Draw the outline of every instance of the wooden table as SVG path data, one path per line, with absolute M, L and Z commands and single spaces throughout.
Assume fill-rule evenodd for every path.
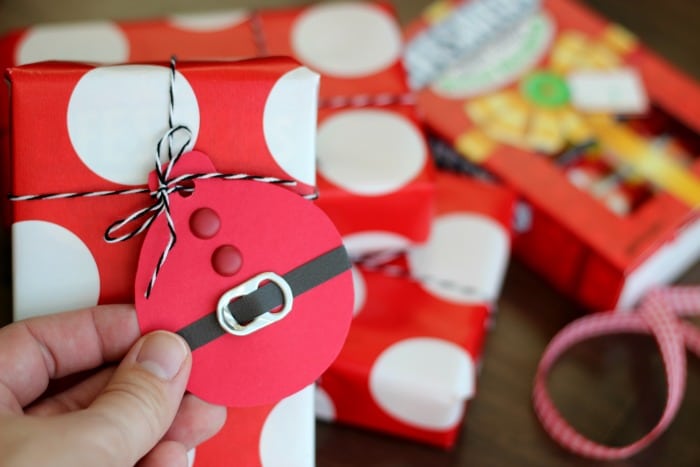
M 530 400 L 533 375 L 540 356 L 546 344 L 563 325 L 583 313 L 576 305 L 561 296 L 517 261 L 513 261 L 506 279 L 495 327 L 488 338 L 476 398 L 469 405 L 465 424 L 456 449 L 447 452 L 398 439 L 351 428 L 318 423 L 317 462 L 320 467 L 369 465 L 378 467 L 425 466 L 589 466 L 595 463 L 575 457 L 558 448 L 542 431 L 532 412 Z M 595 439 L 607 443 L 623 443 L 635 440 L 655 423 L 663 407 L 665 388 L 662 366 L 651 339 L 640 337 L 617 337 L 598 340 L 573 350 L 554 372 L 552 383 L 553 396 L 563 412 L 578 428 Z M 697 29 L 700 24 L 700 2 L 689 0 L 637 0 L 585 0 L 587 4 L 633 31 L 647 44 L 694 77 L 700 80 L 700 49 Z M 195 4 L 186 0 L 140 2 L 120 0 L 99 1 L 79 0 L 48 2 L 41 0 L 0 0 L 0 31 L 37 22 L 102 18 L 133 18 L 163 15 L 175 11 L 191 11 Z M 608 466 L 700 466 L 700 445 L 696 430 L 700 420 L 700 361 L 690 358 L 686 396 L 681 410 L 667 433 L 650 448 L 631 460 L 604 464 Z M 2 254 L 0 277 L 0 323 L 7 323 L 10 313 L 8 241 L 6 232 L 0 235 Z M 396 1 L 403 23 L 415 17 L 429 0 Z M 195 7 L 201 10 L 253 4 L 252 0 L 200 0 Z M 681 279 L 686 283 L 700 283 L 700 263 Z M 256 7 L 271 7 L 295 2 L 269 0 L 254 2 Z

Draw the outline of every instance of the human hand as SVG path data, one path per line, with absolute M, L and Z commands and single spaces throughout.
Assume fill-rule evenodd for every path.
M 159 331 L 141 338 L 134 309 L 126 305 L 110 305 L 30 319 L 12 324 L 0 330 L 0 466 L 117 467 L 138 465 L 145 467 L 187 465 L 186 451 L 215 434 L 225 422 L 225 409 L 208 404 L 189 394 L 183 396 L 191 368 L 191 353 L 185 341 L 175 334 Z M 82 372 L 96 369 L 86 376 Z

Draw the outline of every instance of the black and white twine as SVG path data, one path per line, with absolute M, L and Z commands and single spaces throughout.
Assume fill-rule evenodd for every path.
M 154 154 L 155 172 L 158 184 L 155 190 L 145 187 L 115 190 L 106 190 L 65 193 L 48 193 L 28 195 L 10 195 L 9 199 L 15 202 L 99 197 L 121 195 L 147 194 L 154 199 L 154 203 L 133 213 L 125 218 L 116 221 L 107 228 L 103 237 L 108 244 L 126 241 L 146 231 L 161 214 L 165 215 L 169 233 L 169 240 L 160 256 L 145 292 L 146 298 L 150 296 L 158 275 L 177 241 L 177 235 L 174 222 L 171 214 L 170 195 L 177 192 L 190 192 L 194 189 L 189 182 L 196 180 L 221 179 L 228 180 L 247 180 L 291 187 L 297 185 L 297 181 L 238 173 L 191 173 L 172 177 L 172 170 L 191 142 L 192 131 L 185 125 L 176 124 L 174 115 L 175 99 L 176 59 L 172 56 L 170 63 L 169 103 L 168 116 L 168 129 L 158 142 Z M 175 138 L 179 132 L 185 135 L 185 142 L 179 145 L 175 152 Z M 167 147 L 169 164 L 165 165 L 161 162 L 161 152 Z M 131 224 L 136 226 L 121 235 L 117 234 Z M 303 196 L 308 199 L 316 199 L 317 193 Z

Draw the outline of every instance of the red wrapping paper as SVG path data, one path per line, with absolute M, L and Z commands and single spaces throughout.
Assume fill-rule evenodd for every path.
M 492 310 L 499 293 L 509 254 L 514 197 L 507 189 L 458 175 L 441 173 L 437 177 L 437 207 L 428 242 L 409 251 L 406 257 L 373 270 L 360 266 L 355 269 L 356 297 L 356 313 L 349 336 L 340 355 L 317 384 L 316 409 L 318 418 L 351 424 L 444 447 L 453 445 L 463 418 L 466 404 L 475 394 L 475 382 L 483 345 Z M 410 277 L 395 272 L 406 268 Z
M 228 408 L 226 424 L 217 435 L 190 452 L 190 467 L 218 467 L 224 465 L 233 465 L 251 467 L 313 466 L 315 457 L 314 448 L 313 387 L 310 386 L 297 393 L 284 399 L 278 403 L 267 406 L 244 408 Z

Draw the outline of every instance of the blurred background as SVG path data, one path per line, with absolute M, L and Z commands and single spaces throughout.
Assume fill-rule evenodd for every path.
M 548 341 L 567 323 L 586 312 L 582 307 L 556 291 L 544 280 L 516 259 L 512 259 L 508 270 L 493 327 L 487 335 L 476 397 L 469 402 L 465 422 L 455 449 L 444 450 L 393 437 L 335 424 L 317 422 L 317 466 L 344 466 L 367 465 L 386 467 L 413 466 L 591 466 L 597 463 L 568 454 L 551 441 L 538 424 L 531 407 L 532 382 L 538 361 Z M 656 422 L 663 408 L 666 387 L 662 366 L 651 338 L 626 336 L 593 340 L 589 345 L 574 348 L 556 369 L 552 378 L 551 391 L 562 412 L 583 433 L 599 441 L 611 444 L 627 444 L 647 432 Z M 700 66 L 697 28 L 700 23 L 700 2 L 688 0 L 642 0 L 635 2 L 623 0 L 580 0 L 583 4 L 632 31 L 640 41 L 696 80 L 700 80 Z M 269 8 L 306 5 L 311 2 L 271 0 L 254 2 L 242 0 L 159 1 L 115 0 L 106 1 L 70 0 L 51 2 L 36 0 L 0 0 L 0 33 L 40 23 L 102 19 L 128 20 L 161 17 L 179 13 L 235 8 Z M 700 363 L 691 357 L 685 401 L 680 412 L 666 434 L 652 446 L 631 460 L 599 464 L 610 466 L 695 466 L 700 464 L 700 445 L 697 441 L 697 427 L 700 422 Z M 9 258 L 3 257 L 0 296 L 0 323 L 7 323 L 11 319 Z M 427 0 L 398 0 L 394 3 L 403 26 L 412 21 L 431 3 Z M 695 284 L 700 283 L 700 265 L 696 264 L 680 279 L 680 283 Z M 7 233 L 3 231 L 3 254 L 8 251 Z

